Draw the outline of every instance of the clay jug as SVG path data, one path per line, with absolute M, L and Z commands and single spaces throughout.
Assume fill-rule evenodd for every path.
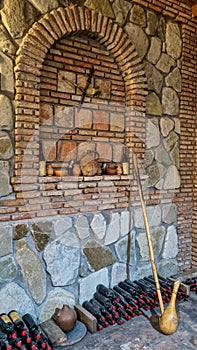
M 74 327 L 77 320 L 77 315 L 75 310 L 69 307 L 69 305 L 65 304 L 64 303 L 62 309 L 56 308 L 55 311 L 54 315 L 52 316 L 55 321 L 60 328 L 65 332 L 71 331 Z
M 53 174 L 53 168 L 51 164 L 48 164 L 47 167 L 46 173 L 47 171 L 47 176 L 52 176 Z

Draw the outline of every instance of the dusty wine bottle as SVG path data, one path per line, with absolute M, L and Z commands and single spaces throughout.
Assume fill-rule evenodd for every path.
M 113 290 L 108 288 L 102 284 L 98 284 L 96 288 L 97 292 L 98 292 L 102 294 L 106 297 L 110 299 L 111 301 L 115 300 L 115 301 L 119 302 L 119 298 L 117 298 Z
M 22 340 L 21 339 L 17 337 L 18 338 L 10 339 L 9 342 L 12 346 L 14 348 L 20 349 L 23 344 L 22 345 Z
M 99 321 L 105 322 L 106 318 L 103 316 L 102 315 L 99 309 L 93 305 L 89 302 L 88 301 L 84 301 L 82 305 L 84 308 L 97 318 L 98 321 L 101 322 Z
M 115 307 L 113 308 L 113 306 L 110 299 L 101 294 L 102 293 L 97 292 L 95 293 L 94 294 L 94 298 L 99 301 L 102 305 L 106 307 L 107 309 L 109 308 L 116 309 L 115 308 Z
M 27 350 L 38 350 L 39 349 L 37 343 L 35 341 L 31 341 L 27 346 Z
M 7 338 L 7 334 L 2 331 L 2 329 L 0 329 L 0 349 L 5 350 L 12 350 L 12 347 L 9 343 Z
M 97 327 L 98 332 L 99 331 L 104 329 L 105 328 L 109 327 L 110 325 L 108 322 L 104 321 L 104 322 L 100 320 L 99 322 L 98 320 Z
M 36 323 L 32 317 L 29 313 L 26 313 L 26 314 L 22 316 L 22 318 L 27 327 L 28 328 L 31 335 L 33 339 L 33 340 L 37 340 L 41 339 L 43 334 L 42 335 L 42 330 L 40 328 Z
M 120 282 L 118 285 L 118 286 L 126 291 L 130 294 L 131 294 L 132 297 L 134 297 L 138 295 L 139 297 L 139 293 L 136 291 L 137 290 L 133 288 L 126 283 L 124 282 Z
M 114 319 L 118 325 L 121 325 L 125 323 L 122 317 L 118 316 L 116 317 L 114 317 Z
M 141 290 L 144 294 L 145 296 L 149 296 L 148 295 L 152 297 L 154 296 L 153 289 L 148 286 L 145 282 L 146 281 L 141 280 L 133 282 L 131 282 L 128 280 L 126 280 L 126 283 L 131 284 L 135 287 L 136 285 L 136 290 Z
M 90 303 L 98 308 L 99 308 L 99 309 L 101 313 L 104 317 L 112 318 L 112 314 L 110 314 L 106 308 L 95 299 L 93 297 L 90 301 Z
M 131 317 L 125 310 L 120 309 L 119 311 L 118 309 L 119 316 L 128 321 L 129 319 L 130 321 Z
M 113 304 L 116 308 L 117 310 L 121 309 L 124 310 L 125 308 L 121 303 L 114 301 Z
M 7 340 L 0 340 L 0 349 L 3 350 L 12 350 L 12 346 L 9 344 Z
M 145 290 L 139 285 L 136 284 L 136 283 L 129 281 L 131 280 L 126 279 L 125 281 L 124 279 L 124 283 L 125 283 L 132 288 L 136 290 L 139 295 L 139 293 L 141 294 L 141 298 L 144 298 L 142 297 L 147 296 L 147 294 Z
M 132 298 L 132 296 L 126 291 L 118 286 L 115 286 L 112 288 L 122 295 L 129 304 L 131 303 L 138 304 L 138 301 L 136 299 Z
M 117 291 L 113 290 L 115 294 L 119 299 L 119 303 L 125 307 L 126 308 L 130 307 L 129 303 L 125 300 L 123 296 L 118 293 Z

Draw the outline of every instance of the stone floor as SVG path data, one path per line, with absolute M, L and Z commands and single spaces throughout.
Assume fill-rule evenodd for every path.
M 186 301 L 177 303 L 177 309 L 179 321 L 179 325 L 175 333 L 168 336 L 161 334 L 157 329 L 158 319 L 157 313 L 159 310 L 155 309 L 151 319 L 142 315 L 134 318 L 123 325 L 119 326 L 111 326 L 94 334 L 87 333 L 81 341 L 74 345 L 58 348 L 58 350 L 103 350 L 101 349 L 110 350 L 157 350 L 190 350 L 197 349 L 197 294 L 191 292 L 188 300 Z

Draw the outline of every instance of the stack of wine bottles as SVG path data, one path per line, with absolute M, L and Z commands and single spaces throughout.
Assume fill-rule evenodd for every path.
M 197 294 L 197 277 L 193 277 L 191 278 L 187 278 L 183 283 L 189 286 L 190 286 L 190 291 L 195 292 L 193 293 Z
M 29 313 L 28 313 L 21 317 L 17 311 L 13 310 L 6 314 L 0 314 L 0 349 L 3 350 L 52 350 L 52 347 L 47 337 L 40 328 Z
M 111 325 L 119 324 L 119 325 L 124 323 L 132 318 L 143 314 L 145 310 L 151 310 L 159 305 L 155 283 L 153 276 L 149 276 L 139 280 L 133 281 L 126 279 L 113 287 L 114 288 L 108 288 L 102 284 L 97 285 L 96 290 L 91 300 L 83 302 L 82 306 L 94 316 L 97 320 L 97 329 L 101 330 Z M 164 305 L 170 301 L 170 299 L 174 283 L 171 279 L 159 277 L 160 286 Z M 185 300 L 187 297 L 187 291 L 179 291 L 177 294 L 177 300 Z

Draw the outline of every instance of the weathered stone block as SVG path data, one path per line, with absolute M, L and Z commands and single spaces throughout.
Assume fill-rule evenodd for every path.
M 92 125 L 92 111 L 88 109 L 80 109 L 75 111 L 75 128 L 78 128 L 91 129 Z
M 81 304 L 86 300 L 90 300 L 95 292 L 96 292 L 96 286 L 99 284 L 103 284 L 107 287 L 109 286 L 109 282 L 108 269 L 106 268 L 104 268 L 84 278 L 79 280 L 78 286 L 79 292 L 79 303 Z
M 0 132 L 0 158 L 4 160 L 10 159 L 13 155 L 13 149 L 12 142 L 8 133 L 1 131 Z
M 62 106 L 56 106 L 55 109 L 55 125 L 61 127 L 69 128 L 73 128 L 74 126 L 74 110 L 72 107 Z
M 95 241 L 91 240 L 86 243 L 83 248 L 83 252 L 87 259 L 87 260 L 92 268 L 96 271 L 113 264 L 116 260 L 111 250 L 108 248 Z
M 29 246 L 24 240 L 21 240 L 16 242 L 16 259 L 18 263 L 20 266 L 23 277 L 28 287 L 29 291 L 31 294 L 36 303 L 41 303 L 44 299 L 46 295 L 46 275 L 42 265 L 39 259 L 39 257 Z
M 13 128 L 13 124 L 12 109 L 12 105 L 10 100 L 7 96 L 3 95 L 0 95 L 0 108 L 1 112 L 0 125 L 0 129 L 2 130 L 6 130 L 11 131 Z
M 109 130 L 109 113 L 105 111 L 95 111 L 97 110 L 93 111 L 93 129 L 98 130 Z
M 77 144 L 75 141 L 59 141 L 58 148 L 58 160 L 61 161 L 65 161 L 76 160 L 76 156 Z
M 99 239 L 103 239 L 105 235 L 106 229 L 106 221 L 104 217 L 100 212 L 99 214 L 95 214 L 92 221 L 90 225 L 92 230 L 97 238 Z

